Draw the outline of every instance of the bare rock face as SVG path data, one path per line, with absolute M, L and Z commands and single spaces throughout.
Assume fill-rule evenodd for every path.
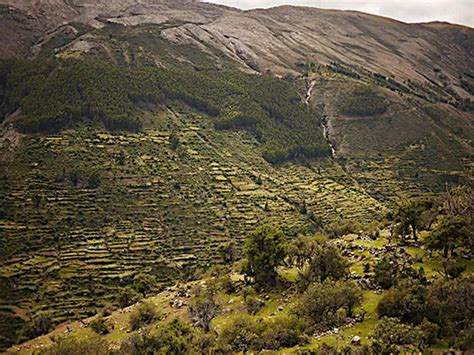
M 71 22 L 78 22 L 94 27 L 102 27 L 105 21 L 131 26 L 147 23 L 162 23 L 168 21 L 176 21 L 198 23 L 206 23 L 214 20 L 227 13 L 239 11 L 235 9 L 189 0 L 100 0 L 96 1 L 86 0 L 0 0 L 0 53 L 0 57 L 23 57 L 29 54 L 29 50 L 47 34 L 53 32 L 59 27 Z
M 309 61 L 323 65 L 333 61 L 364 69 L 403 81 L 412 80 L 446 87 L 451 85 L 461 98 L 471 96 L 458 85 L 458 76 L 474 67 L 474 29 L 442 23 L 420 24 L 408 24 L 389 19 L 352 11 L 323 10 L 314 8 L 286 6 L 246 11 L 198 1 L 186 0 L 34 0 L 0 0 L 0 56 L 19 57 L 36 53 L 30 49 L 59 27 L 71 22 L 80 22 L 93 27 L 102 27 L 106 22 L 129 26 L 144 24 L 158 24 L 174 22 L 179 24 L 163 31 L 161 36 L 172 43 L 192 45 L 205 51 L 213 47 L 252 70 L 262 72 L 269 71 L 282 75 L 295 72 L 295 64 Z M 441 71 L 443 82 L 438 78 Z

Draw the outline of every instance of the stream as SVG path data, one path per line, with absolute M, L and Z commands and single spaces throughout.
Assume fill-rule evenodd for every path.
M 332 157 L 336 159 L 336 150 L 334 145 L 331 141 L 329 135 L 329 121 L 327 118 L 322 120 L 321 124 L 322 132 L 323 130 L 323 135 L 327 141 L 330 146 L 331 150 Z M 317 82 L 313 80 L 310 84 L 310 85 L 306 94 L 305 100 L 305 104 L 309 107 L 309 101 L 310 101 L 313 90 Z

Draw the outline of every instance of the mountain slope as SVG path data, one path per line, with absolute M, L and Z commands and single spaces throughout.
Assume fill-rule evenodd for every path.
M 82 0 L 0 1 L 0 117 L 2 133 L 0 139 L 0 193 L 3 203 L 0 210 L 0 280 L 3 287 L 0 292 L 0 349 L 31 336 L 29 325 L 34 317 L 47 312 L 55 323 L 94 314 L 98 308 L 117 302 L 119 290 L 142 271 L 158 277 L 160 287 L 179 279 L 193 277 L 195 271 L 220 261 L 217 255 L 220 246 L 234 240 L 240 242 L 252 229 L 265 222 L 281 226 L 290 237 L 323 229 L 352 227 L 382 218 L 399 200 L 440 192 L 446 185 L 472 181 L 474 142 L 472 29 L 440 23 L 412 25 L 361 13 L 290 7 L 246 11 L 194 1 L 139 0 L 87 1 Z

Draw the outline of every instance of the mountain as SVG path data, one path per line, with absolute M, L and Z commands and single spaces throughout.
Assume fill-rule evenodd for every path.
M 195 279 L 201 271 L 221 262 L 218 250 L 234 240 L 241 251 L 245 236 L 264 222 L 281 227 L 288 237 L 318 232 L 357 233 L 373 222 L 386 220 L 401 201 L 416 197 L 431 198 L 451 185 L 472 183 L 474 143 L 473 97 L 474 89 L 473 28 L 443 23 L 410 24 L 357 12 L 286 6 L 248 11 L 197 1 L 177 0 L 56 0 L 36 1 L 0 0 L 0 163 L 2 175 L 0 181 L 0 267 L 0 349 L 36 335 L 31 321 L 46 313 L 53 323 L 95 315 L 96 310 L 118 302 L 120 291 L 143 272 L 155 276 L 161 289 L 177 280 Z

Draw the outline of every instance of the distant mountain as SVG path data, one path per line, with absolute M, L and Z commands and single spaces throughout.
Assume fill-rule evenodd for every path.
M 371 137 L 381 138 L 383 150 L 391 148 L 384 137 L 385 132 L 405 126 L 411 131 L 405 137 L 391 137 L 392 146 L 399 148 L 428 134 L 434 128 L 421 121 L 443 120 L 447 116 L 453 116 L 453 125 L 463 126 L 464 135 L 459 143 L 471 149 L 472 113 L 461 112 L 472 110 L 472 95 L 474 91 L 473 53 L 474 29 L 445 23 L 408 24 L 390 19 L 352 11 L 341 11 L 289 6 L 246 11 L 198 1 L 133 0 L 111 1 L 2 1 L 0 31 L 5 34 L 0 40 L 0 55 L 4 57 L 23 57 L 54 56 L 58 57 L 99 52 L 102 56 L 117 61 L 117 54 L 129 63 L 134 51 L 145 48 L 141 55 L 165 66 L 178 60 L 199 65 L 196 59 L 174 53 L 164 60 L 159 43 L 153 48 L 147 38 L 151 32 L 144 28 L 148 25 L 155 25 L 154 40 L 161 40 L 161 46 L 184 46 L 200 52 L 220 67 L 225 57 L 247 72 L 273 73 L 278 76 L 290 76 L 306 80 L 308 88 L 314 79 L 311 102 L 325 105 L 328 118 L 327 135 L 341 153 L 375 151 L 381 147 L 380 142 L 362 141 L 349 132 L 366 128 L 367 122 L 355 121 L 335 108 L 341 105 L 331 91 L 334 86 L 337 92 L 353 92 L 352 85 L 357 82 L 374 83 L 382 96 L 387 96 L 389 107 L 375 126 L 371 125 Z M 403 117 L 408 121 L 392 127 L 380 123 L 396 114 Z M 115 25 L 113 31 L 120 29 L 122 45 L 102 35 Z M 322 69 L 344 76 L 345 82 L 329 80 L 320 75 Z M 419 109 L 434 104 L 437 108 Z M 306 95 L 305 89 L 301 87 L 301 96 Z M 137 45 L 141 38 L 144 46 Z

